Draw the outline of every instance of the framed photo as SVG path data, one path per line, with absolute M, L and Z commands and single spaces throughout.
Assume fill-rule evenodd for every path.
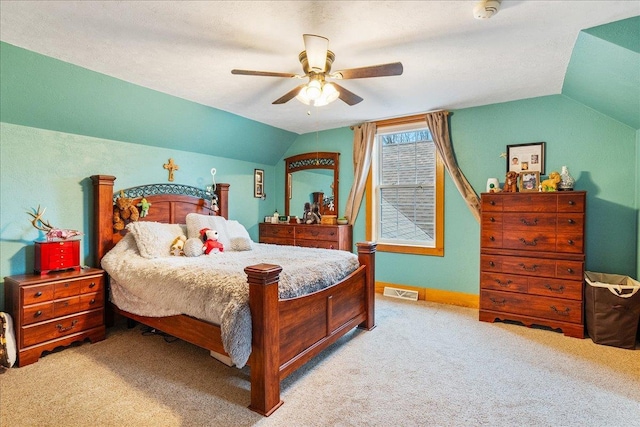
M 521 144 L 511 145 L 507 145 L 507 164 L 506 171 L 524 172 L 529 171 L 533 171 L 537 172 L 541 175 L 545 174 L 545 142 L 538 142 L 536 143 Z
M 524 171 L 519 173 L 519 192 L 536 192 L 539 190 L 540 180 L 540 172 L 536 171 Z
M 254 198 L 264 198 L 265 195 L 264 190 L 264 170 L 260 169 L 254 169 Z

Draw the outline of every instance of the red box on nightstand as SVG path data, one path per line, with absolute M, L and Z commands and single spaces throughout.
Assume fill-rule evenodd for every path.
M 35 241 L 35 252 L 34 271 L 42 275 L 47 274 L 51 271 L 65 270 L 69 269 L 80 270 L 80 240 L 55 241 Z

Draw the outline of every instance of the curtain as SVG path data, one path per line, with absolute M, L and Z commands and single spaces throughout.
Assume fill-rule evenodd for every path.
M 449 111 L 438 111 L 426 114 L 426 121 L 432 135 L 434 142 L 443 161 L 451 177 L 460 193 L 477 221 L 480 222 L 480 203 L 477 195 L 460 169 L 455 158 L 450 138 L 447 116 Z
M 355 223 L 365 190 L 367 177 L 371 166 L 371 158 L 375 139 L 376 127 L 376 123 L 364 123 L 354 128 L 353 157 L 354 171 L 354 180 L 346 204 L 345 215 L 351 224 Z

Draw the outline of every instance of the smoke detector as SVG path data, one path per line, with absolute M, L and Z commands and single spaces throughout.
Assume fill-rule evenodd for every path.
M 475 5 L 473 12 L 475 19 L 489 19 L 499 11 L 500 6 L 500 2 L 496 0 L 482 0 Z

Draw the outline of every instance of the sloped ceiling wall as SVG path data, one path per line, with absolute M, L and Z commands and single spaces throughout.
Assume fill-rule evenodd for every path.
M 581 32 L 576 42 L 563 84 L 562 94 L 586 105 L 635 129 L 640 129 L 640 16 L 588 29 Z

